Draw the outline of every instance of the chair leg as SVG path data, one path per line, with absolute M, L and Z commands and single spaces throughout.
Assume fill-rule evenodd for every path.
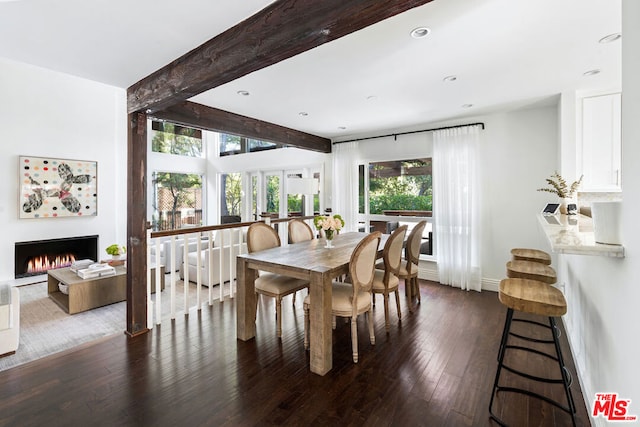
M 354 363 L 358 363 L 358 348 L 357 325 L 357 318 L 358 317 L 355 316 L 351 317 L 351 331 L 352 345 L 353 359 Z
M 404 280 L 405 284 L 405 290 L 407 297 L 408 304 L 410 312 L 413 312 L 412 297 L 412 279 L 409 277 Z
M 292 305 L 294 305 L 295 307 L 296 297 L 297 292 L 294 292 L 292 298 Z
M 419 303 L 421 303 L 421 296 L 418 279 L 417 274 L 416 277 L 412 280 L 414 280 L 414 292 L 417 297 L 418 304 Z
M 398 318 L 401 319 L 400 299 L 399 294 L 399 289 L 396 289 L 395 293 L 395 297 L 397 310 Z
M 372 303 L 373 307 L 375 307 L 376 301 L 375 295 L 376 295 L 373 291 L 372 293 Z
M 309 335 L 310 323 L 309 312 L 309 308 L 306 304 L 304 307 L 304 346 L 305 350 L 309 350 Z
M 368 325 L 370 337 L 370 341 L 372 345 L 375 345 L 375 338 L 373 321 L 372 314 L 371 310 L 365 313 L 366 319 L 365 319 Z
M 390 329 L 389 312 L 389 302 L 388 293 L 384 293 L 383 295 L 384 299 L 384 304 L 385 322 L 385 326 L 387 333 Z
M 276 313 L 277 333 L 277 337 L 281 337 L 282 333 L 282 329 L 281 324 L 282 324 L 281 319 L 281 311 L 282 313 L 281 306 L 281 297 L 277 297 L 276 300 Z

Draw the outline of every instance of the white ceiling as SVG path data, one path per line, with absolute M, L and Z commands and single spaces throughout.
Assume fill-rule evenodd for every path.
M 192 101 L 329 138 L 344 139 L 354 135 L 383 133 L 435 121 L 481 114 L 506 106 L 519 107 L 552 99 L 561 91 L 621 89 L 621 41 L 607 44 L 597 43 L 603 36 L 621 31 L 621 0 L 435 0 L 427 4 L 197 96 Z M 7 58 L 125 88 L 271 3 L 267 0 L 135 0 L 24 0 L 7 2 L 0 0 L 0 57 Z M 412 39 L 408 33 L 418 26 L 428 26 L 433 31 L 425 39 Z M 583 72 L 600 68 L 601 74 L 585 77 Z M 450 75 L 458 76 L 455 82 L 444 82 L 443 78 Z M 237 95 L 239 90 L 250 91 L 250 96 Z

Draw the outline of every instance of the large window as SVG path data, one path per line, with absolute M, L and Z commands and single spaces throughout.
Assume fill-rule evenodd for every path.
M 177 229 L 190 226 L 202 226 L 202 185 L 203 179 L 202 175 L 181 173 L 161 172 L 154 172 L 153 177 L 154 200 L 152 226 L 154 231 Z
M 203 157 L 202 131 L 194 128 L 185 127 L 170 123 L 164 122 L 152 121 L 152 151 L 154 152 L 192 157 Z
M 368 163 L 368 195 L 365 191 L 364 166 L 360 167 L 360 212 L 364 212 L 364 202 L 368 197 L 369 214 L 390 214 L 387 212 L 405 211 L 426 212 L 432 210 L 432 166 L 430 158 L 377 162 Z
M 421 246 L 421 254 L 428 256 L 433 255 L 432 210 L 432 158 L 427 158 L 375 162 L 359 165 L 359 204 L 358 208 L 361 229 L 365 229 L 366 225 L 383 232 L 389 232 L 399 224 L 406 223 L 410 229 L 420 220 L 425 219 L 429 222 L 423 234 L 423 242 Z

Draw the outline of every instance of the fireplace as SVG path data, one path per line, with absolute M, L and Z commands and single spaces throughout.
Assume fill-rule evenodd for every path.
M 68 266 L 75 260 L 84 259 L 97 260 L 98 235 L 86 236 L 44 240 L 15 243 L 15 278 L 19 278 L 44 274 L 50 269 L 60 268 Z

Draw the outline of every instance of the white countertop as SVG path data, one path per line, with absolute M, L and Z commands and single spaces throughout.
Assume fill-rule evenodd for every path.
M 582 215 L 575 215 L 571 216 L 559 214 L 550 216 L 538 214 L 538 221 L 548 240 L 554 253 L 573 254 L 615 257 L 624 257 L 624 246 L 595 243 L 592 218 Z

